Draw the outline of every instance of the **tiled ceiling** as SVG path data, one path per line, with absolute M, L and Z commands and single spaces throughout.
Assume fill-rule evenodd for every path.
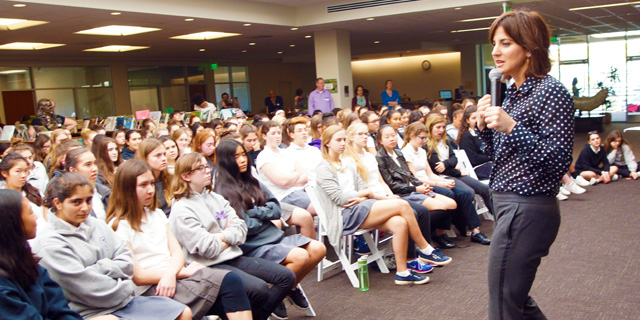
M 499 15 L 502 9 L 500 4 L 487 4 L 423 12 L 417 12 L 392 16 L 376 17 L 374 21 L 356 20 L 302 27 L 296 31 L 289 30 L 291 26 L 280 26 L 257 24 L 246 27 L 240 22 L 223 20 L 217 17 L 186 22 L 187 17 L 125 12 L 118 16 L 109 15 L 111 11 L 41 4 L 31 4 L 23 8 L 13 8 L 15 2 L 1 1 L 0 6 L 0 17 L 50 21 L 44 25 L 12 31 L 0 31 L 0 44 L 19 41 L 34 42 L 65 43 L 63 47 L 34 51 L 0 51 L 0 60 L 11 61 L 89 61 L 93 62 L 121 60 L 130 64 L 146 64 L 158 62 L 236 61 L 240 60 L 267 61 L 282 59 L 286 61 L 314 61 L 313 38 L 304 38 L 316 31 L 335 29 L 345 29 L 351 32 L 352 54 L 355 58 L 370 55 L 395 55 L 401 52 L 440 52 L 444 50 L 455 50 L 459 44 L 487 43 L 487 31 L 450 33 L 454 30 L 488 27 L 492 21 L 456 22 L 465 19 Z M 620 0 L 544 0 L 539 1 L 515 1 L 513 8 L 527 7 L 539 11 L 545 17 L 557 36 L 600 33 L 640 29 L 640 6 L 626 6 L 569 12 L 568 8 L 619 2 Z M 161 31 L 123 37 L 110 37 L 73 34 L 78 31 L 113 24 L 161 28 Z M 206 41 L 170 40 L 171 36 L 203 31 L 241 32 L 242 36 Z M 89 53 L 81 50 L 113 44 L 147 46 L 152 48 L 124 53 Z M 320 0 L 256 0 L 263 2 L 291 6 L 302 4 L 334 3 Z

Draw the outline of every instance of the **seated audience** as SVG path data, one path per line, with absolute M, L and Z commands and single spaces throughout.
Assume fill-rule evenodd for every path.
M 247 227 L 244 221 L 238 217 L 235 211 L 221 195 L 213 192 L 211 185 L 211 171 L 204 157 L 199 153 L 192 153 L 180 157 L 177 162 L 175 176 L 170 192 L 175 198 L 169 220 L 170 226 L 176 237 L 187 253 L 186 259 L 187 263 L 199 262 L 205 266 L 226 269 L 240 276 L 252 306 L 252 311 L 254 319 L 267 319 L 275 309 L 290 292 L 295 282 L 295 274 L 285 267 L 273 262 L 258 258 L 242 256 L 242 251 L 239 246 L 244 243 L 247 233 Z M 273 284 L 270 288 L 266 284 Z
M 465 110 L 461 109 L 458 109 L 452 112 L 452 123 L 446 125 L 446 134 L 450 137 L 451 141 L 458 141 L 459 132 L 461 131 Z
M 43 226 L 47 219 L 47 212 L 43 205 L 43 200 L 39 190 L 26 181 L 29 174 L 29 168 L 28 161 L 18 153 L 10 153 L 9 155 L 5 156 L 0 164 L 0 189 L 14 190 L 20 192 L 29 202 L 31 209 L 35 215 L 38 225 Z
M 112 137 L 116 142 L 117 145 L 120 152 L 126 147 L 126 130 L 118 129 L 114 131 L 113 130 Z
M 285 109 L 284 108 L 284 106 L 282 97 L 276 95 L 274 90 L 269 90 L 268 95 L 269 96 L 264 99 L 264 104 L 266 108 L 268 113 L 273 113 L 277 110 Z
M 60 284 L 71 308 L 79 313 L 86 319 L 104 315 L 113 315 L 119 318 L 132 319 L 144 318 L 153 319 L 192 319 L 191 310 L 183 304 L 165 297 L 137 297 L 133 295 L 133 278 L 134 266 L 131 254 L 125 243 L 104 222 L 89 215 L 93 193 L 93 185 L 84 175 L 68 172 L 52 180 L 45 193 L 45 204 L 55 214 L 50 216 L 46 226 L 39 234 L 33 247 L 35 254 L 41 258 L 40 263 L 48 270 L 52 279 Z
M 81 315 L 70 309 L 62 290 L 58 284 L 51 279 L 46 269 L 38 264 L 39 258 L 32 254 L 30 246 L 27 241 L 35 238 L 37 229 L 36 216 L 31 210 L 30 202 L 18 192 L 13 190 L 0 190 L 0 233 L 0 315 L 5 319 L 49 319 L 82 320 Z
M 93 140 L 97 134 L 98 133 L 94 131 L 89 129 L 83 129 L 81 132 L 82 142 L 83 140 L 84 145 L 88 150 L 92 150 Z
M 176 144 L 170 136 L 166 135 L 159 138 L 165 148 L 166 152 L 167 162 L 167 171 L 171 174 L 173 174 L 175 169 L 175 164 L 179 155 L 179 152 Z
M 51 137 L 45 134 L 38 134 L 33 145 L 35 150 L 35 154 L 34 158 L 35 160 L 44 164 L 44 161 L 51 149 L 52 144 Z
M 141 134 L 134 130 L 128 130 L 125 134 L 126 143 L 126 147 L 122 149 L 121 154 L 122 152 L 122 158 L 124 161 L 135 158 L 135 154 L 142 140 Z
M 601 147 L 601 139 L 597 131 L 592 131 L 588 133 L 588 143 L 580 153 L 575 163 L 575 170 L 572 175 L 579 181 L 584 182 L 585 181 L 592 185 L 598 183 L 604 182 L 605 184 L 618 179 L 617 173 L 618 167 L 609 163 L 605 149 Z
M 459 146 L 460 149 L 464 150 L 479 180 L 488 180 L 493 166 L 490 156 L 484 153 L 481 140 L 477 135 L 475 129 L 476 123 L 477 107 L 473 105 L 465 109 L 462 117 L 460 130 L 454 143 Z
M 323 129 L 323 120 L 322 115 L 316 114 L 311 117 L 310 124 L 310 141 L 308 141 L 308 144 L 319 149 L 321 148 L 321 137 Z
M 179 152 L 179 156 L 192 152 L 190 147 L 191 141 L 190 135 L 191 131 L 187 128 L 180 128 L 172 133 L 172 137 L 176 144 Z
M 631 148 L 619 130 L 613 130 L 606 138 L 604 148 L 607 153 L 607 159 L 610 164 L 615 165 L 618 169 L 617 174 L 623 177 L 628 178 L 638 179 L 637 168 L 639 167 Z
M 371 111 L 367 111 L 361 115 L 361 119 L 362 123 L 366 124 L 368 129 L 369 135 L 367 139 L 367 143 L 366 150 L 373 155 L 377 154 L 376 137 L 375 137 L 380 126 L 380 118 L 375 112 Z
M 104 221 L 106 217 L 106 210 L 108 206 L 111 191 L 109 187 L 103 185 L 97 181 L 98 171 L 98 167 L 96 164 L 96 159 L 92 152 L 91 152 L 85 148 L 77 148 L 72 150 L 66 155 L 65 162 L 65 170 L 71 172 L 78 172 L 87 178 L 90 182 L 94 184 L 94 189 L 93 198 L 91 204 L 91 215 L 99 219 Z
M 92 150 L 96 158 L 96 163 L 98 167 L 98 174 L 97 181 L 110 188 L 113 186 L 115 174 L 116 170 L 123 160 L 116 143 L 114 139 L 106 137 L 102 139 L 96 144 L 94 144 L 94 149 Z
M 157 198 L 157 208 L 161 209 L 168 217 L 171 210 L 171 200 L 173 197 L 169 190 L 172 178 L 172 175 L 167 170 L 167 163 L 166 150 L 163 144 L 160 140 L 154 138 L 152 139 L 148 139 L 142 142 L 136 154 L 136 159 L 146 162 L 149 166 L 154 176 L 155 193 Z
M 27 182 L 38 189 L 39 193 L 43 196 L 47 185 L 49 181 L 48 175 L 44 166 L 41 162 L 34 160 L 34 150 L 32 146 L 27 144 L 20 144 L 15 146 L 11 149 L 10 153 L 16 153 L 20 155 L 27 160 L 29 171 L 30 169 L 29 175 L 27 178 Z
M 258 141 L 258 135 L 257 130 L 255 126 L 251 124 L 246 124 L 241 127 L 239 131 L 245 150 L 247 150 L 247 154 L 251 160 L 251 164 L 255 167 L 255 163 L 258 156 L 261 150 Z
M 114 231 L 125 241 L 127 246 L 132 252 L 134 266 L 133 279 L 136 296 L 164 296 L 188 305 L 192 311 L 194 319 L 200 319 L 206 315 L 217 314 L 226 314 L 229 319 L 251 319 L 251 307 L 240 278 L 226 270 L 209 268 L 197 262 L 193 262 L 185 267 L 185 257 L 181 247 L 168 225 L 168 220 L 164 212 L 156 207 L 155 187 L 153 182 L 155 179 L 150 167 L 144 161 L 132 160 L 123 164 L 116 175 L 118 183 L 114 189 L 111 204 L 108 209 L 107 220 Z

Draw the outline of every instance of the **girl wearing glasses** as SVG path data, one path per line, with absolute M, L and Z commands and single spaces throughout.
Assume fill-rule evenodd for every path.
M 169 223 L 176 237 L 187 253 L 186 259 L 187 263 L 197 262 L 206 266 L 229 270 L 240 277 L 252 305 L 252 314 L 255 319 L 267 319 L 274 310 L 290 292 L 295 282 L 295 273 L 283 266 L 263 259 L 243 256 L 239 246 L 244 244 L 247 234 L 247 226 L 227 200 L 213 191 L 211 184 L 211 171 L 203 155 L 199 153 L 192 153 L 181 156 L 177 161 L 175 175 L 170 192 L 175 198 L 169 219 Z M 266 283 L 273 284 L 270 288 Z
M 168 225 L 168 220 L 164 212 L 156 207 L 154 176 L 148 164 L 139 160 L 130 160 L 121 166 L 116 175 L 117 183 L 113 191 L 111 205 L 108 210 L 107 220 L 114 231 L 125 241 L 127 246 L 132 252 L 134 264 L 133 282 L 135 283 L 135 294 L 145 296 L 165 296 L 188 305 L 192 311 L 194 320 L 209 314 L 226 314 L 229 319 L 251 319 L 250 304 L 239 277 L 225 270 L 209 268 L 195 261 L 185 267 L 185 257 L 181 247 Z

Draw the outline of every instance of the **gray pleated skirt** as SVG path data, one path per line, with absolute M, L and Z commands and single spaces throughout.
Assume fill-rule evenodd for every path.
M 372 199 L 368 199 L 354 206 L 349 207 L 342 210 L 343 226 L 343 231 L 342 235 L 348 235 L 353 233 L 358 230 L 360 226 L 366 218 L 371 210 L 372 207 L 376 200 Z
M 297 247 L 301 247 L 306 245 L 313 240 L 309 238 L 298 234 L 297 234 L 284 237 L 279 243 L 263 245 L 255 249 L 246 255 L 252 257 L 261 258 L 276 263 L 280 263 L 284 260 L 291 250 Z
M 435 197 L 435 193 L 434 192 L 430 192 L 430 193 L 426 195 L 421 193 L 415 192 L 413 192 L 407 196 L 401 197 L 401 199 L 418 203 L 422 203 L 425 200 L 429 198 Z
M 126 320 L 174 320 L 183 312 L 186 307 L 187 306 L 170 298 L 157 296 L 136 296 L 126 306 L 111 313 L 121 319 Z

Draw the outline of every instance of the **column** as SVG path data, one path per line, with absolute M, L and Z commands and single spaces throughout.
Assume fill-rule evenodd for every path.
M 350 33 L 346 30 L 328 30 L 326 31 L 319 31 L 314 33 L 316 76 L 325 79 L 325 83 L 330 83 L 327 80 L 335 79 L 337 83 L 337 92 L 332 94 L 334 105 L 339 108 L 351 108 L 351 100 L 354 95 L 353 80 L 351 66 Z M 348 86 L 348 93 L 344 90 Z

